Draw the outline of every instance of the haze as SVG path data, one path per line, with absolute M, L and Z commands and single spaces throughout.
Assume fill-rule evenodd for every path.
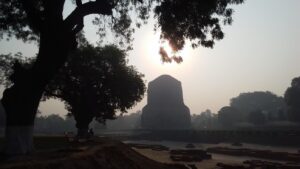
M 144 74 L 146 82 L 150 81 L 163 74 L 168 74 L 181 81 L 183 89 L 183 93 L 185 104 L 190 108 L 191 114 L 198 114 L 206 109 L 210 109 L 215 113 L 222 107 L 228 105 L 231 98 L 236 96 L 243 92 L 260 91 L 270 91 L 278 95 L 283 95 L 293 78 L 300 75 L 300 50 L 299 46 L 300 42 L 300 1 L 296 0 L 288 0 L 283 2 L 282 0 L 248 0 L 242 5 L 235 7 L 234 20 L 232 26 L 224 27 L 225 37 L 224 39 L 216 43 L 214 49 L 208 49 L 201 47 L 194 50 L 187 45 L 181 54 L 184 60 L 182 64 L 161 64 L 158 52 L 159 33 L 154 34 L 153 27 L 153 22 L 150 20 L 148 24 L 136 31 L 135 38 L 133 45 L 134 50 L 129 53 L 129 63 L 136 66 L 138 70 Z M 34 44 L 24 44 L 20 41 L 13 40 L 8 42 L 4 41 L 0 41 L 0 50 L 2 54 L 21 52 L 26 56 L 34 56 L 37 50 Z M 63 104 L 55 100 L 51 100 L 41 104 L 40 109 L 44 114 L 57 114 L 64 115 L 65 112 Z M 95 34 L 96 28 L 85 25 L 85 31 L 89 40 L 94 43 L 99 39 Z M 134 112 L 141 109 L 146 103 L 146 97 L 129 112 Z M 85 18 L 88 20 L 92 18 Z

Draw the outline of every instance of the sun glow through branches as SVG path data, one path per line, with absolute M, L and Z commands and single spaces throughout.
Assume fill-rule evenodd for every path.
M 183 49 L 183 50 L 176 52 L 174 52 L 170 45 L 169 45 L 167 41 L 161 41 L 158 34 L 156 34 L 147 37 L 147 43 L 146 41 L 147 47 L 147 54 L 149 54 L 150 61 L 157 65 L 160 65 L 164 67 L 175 67 L 179 65 L 184 64 L 188 61 L 189 49 L 187 44 Z M 161 52 L 165 52 L 165 55 L 169 56 L 163 61 L 163 56 L 162 58 Z M 181 60 L 180 60 L 182 57 L 182 63 Z

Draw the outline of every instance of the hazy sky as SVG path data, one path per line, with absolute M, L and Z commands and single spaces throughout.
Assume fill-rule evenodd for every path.
M 234 7 L 235 11 L 233 16 L 234 20 L 233 25 L 224 27 L 225 37 L 224 39 L 216 43 L 214 49 L 209 49 L 201 47 L 193 50 L 190 46 L 186 46 L 182 53 L 184 61 L 180 64 L 161 64 L 158 53 L 159 43 L 158 45 L 159 34 L 153 32 L 153 21 L 151 21 L 136 32 L 133 46 L 134 50 L 129 53 L 129 64 L 135 65 L 139 71 L 145 74 L 145 80 L 148 82 L 163 74 L 168 74 L 181 81 L 183 89 L 184 100 L 185 104 L 189 107 L 192 114 L 197 114 L 206 109 L 210 109 L 216 113 L 220 108 L 229 104 L 230 98 L 237 96 L 241 92 L 264 91 L 269 91 L 282 96 L 292 79 L 300 75 L 300 0 L 247 0 L 244 4 Z M 5 54 L 11 52 L 21 51 L 27 56 L 32 56 L 36 51 L 35 45 L 24 45 L 22 42 L 14 41 L 7 42 L 3 40 L 0 43 L 0 51 Z M 56 113 L 65 114 L 64 105 L 54 99 L 46 103 L 42 103 L 40 108 L 45 114 Z M 87 23 L 85 29 L 87 33 L 87 38 L 92 42 L 96 42 L 97 38 L 95 34 L 95 29 Z M 146 103 L 146 95 L 142 102 L 136 105 L 130 112 L 141 109 Z M 87 17 L 86 22 L 91 21 Z

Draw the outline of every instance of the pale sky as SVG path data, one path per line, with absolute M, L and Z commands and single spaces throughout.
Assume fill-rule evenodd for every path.
M 145 75 L 145 80 L 148 82 L 163 74 L 168 74 L 181 81 L 183 89 L 184 101 L 186 105 L 190 108 L 191 114 L 198 114 L 206 109 L 210 109 L 215 113 L 222 107 L 228 105 L 230 98 L 235 97 L 241 92 L 264 91 L 270 91 L 278 95 L 282 96 L 294 77 L 300 76 L 300 0 L 247 0 L 244 4 L 234 7 L 235 11 L 233 17 L 234 21 L 232 25 L 224 27 L 225 37 L 223 40 L 216 42 L 214 49 L 209 49 L 201 47 L 193 50 L 190 46 L 186 46 L 181 54 L 184 60 L 182 64 L 161 64 L 158 53 L 159 43 L 158 45 L 159 34 L 153 32 L 153 20 L 135 32 L 133 46 L 134 50 L 129 53 L 129 64 L 136 66 L 138 70 Z M 3 39 L 0 43 L 0 52 L 4 54 L 9 53 L 22 52 L 26 56 L 33 56 L 36 52 L 36 47 L 33 45 L 25 45 L 21 42 L 15 40 L 8 42 Z M 64 105 L 56 100 L 52 100 L 41 104 L 40 109 L 44 114 L 58 114 L 65 115 Z M 89 18 L 85 18 L 85 30 L 88 39 L 92 42 L 96 42 L 95 28 L 91 26 Z M 146 103 L 146 94 L 145 98 L 132 109 L 128 112 L 133 112 L 141 109 Z

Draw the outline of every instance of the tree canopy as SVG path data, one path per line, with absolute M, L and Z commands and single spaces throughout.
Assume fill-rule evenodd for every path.
M 258 125 L 263 125 L 266 121 L 266 117 L 261 110 L 255 110 L 257 111 L 253 111 L 249 113 L 248 117 L 248 121 L 253 124 Z
M 300 77 L 297 77 L 293 79 L 291 83 L 291 87 L 288 88 L 285 93 L 284 98 L 286 103 L 288 107 L 288 115 L 290 120 L 300 122 Z
M 176 0 L 172 1 L 164 0 L 103 0 L 89 1 L 75 0 L 76 7 L 68 16 L 64 17 L 63 12 L 65 8 L 65 0 L 54 0 L 50 1 L 40 0 L 5 0 L 0 3 L 1 18 L 0 19 L 0 38 L 6 37 L 9 39 L 15 37 L 24 41 L 40 41 L 39 35 L 47 26 L 53 22 L 58 22 L 75 35 L 84 28 L 83 21 L 84 17 L 91 14 L 99 14 L 95 18 L 93 23 L 99 26 L 98 34 L 100 35 L 100 39 L 103 39 L 108 32 L 112 32 L 121 45 L 128 44 L 133 40 L 132 37 L 134 30 L 133 22 L 138 28 L 142 23 L 146 23 L 152 11 L 157 21 L 155 30 L 161 30 L 161 39 L 169 42 L 174 51 L 182 49 L 186 40 L 191 40 L 193 48 L 201 45 L 205 47 L 213 47 L 216 40 L 223 39 L 224 35 L 222 29 L 222 25 L 232 24 L 232 18 L 233 10 L 230 5 L 243 3 L 243 0 L 191 0 L 187 1 L 183 0 Z M 162 55 L 163 60 L 167 61 L 166 55 Z
M 236 97 L 231 99 L 230 104 L 230 106 L 234 107 L 240 111 L 242 113 L 247 116 L 250 112 L 253 112 L 259 110 L 272 114 L 278 114 L 279 112 L 280 111 L 285 109 L 285 106 L 284 99 L 268 91 L 264 92 L 260 91 L 259 91 L 254 92 L 242 93 L 240 95 Z
M 241 122 L 242 118 L 242 116 L 241 114 L 236 108 L 228 106 L 224 106 L 226 107 L 222 107 L 218 112 L 218 120 L 220 124 L 224 127 L 229 128 L 234 127 L 235 124 Z
M 100 122 L 105 122 L 106 119 L 113 119 L 118 111 L 123 113 L 137 102 L 141 100 L 145 91 L 145 86 L 143 80 L 143 75 L 136 70 L 133 66 L 127 66 L 126 53 L 122 50 L 113 45 L 102 47 L 94 47 L 89 44 L 83 39 L 81 41 L 81 48 L 72 54 L 56 76 L 46 87 L 44 95 L 44 99 L 51 98 L 56 98 L 60 99 L 66 104 L 66 108 L 71 114 L 75 116 L 77 128 L 84 127 L 86 128 L 94 117 Z M 21 55 L 5 55 L 0 62 L 5 66 L 1 67 L 2 72 L 0 84 L 4 84 L 9 85 L 11 82 L 9 78 L 12 73 L 11 67 L 16 60 L 23 65 L 32 66 L 34 59 L 29 59 Z
M 142 79 L 143 75 L 136 71 L 136 69 L 132 66 L 127 66 L 126 53 L 115 46 L 95 47 L 88 45 L 81 48 L 70 57 L 57 75 L 46 87 L 45 94 L 48 97 L 54 97 L 63 100 L 66 104 L 67 110 L 75 117 L 77 128 L 86 128 L 93 118 L 95 117 L 98 121 L 103 122 L 107 119 L 113 119 L 115 116 L 117 111 L 124 112 L 131 107 L 137 102 L 141 100 L 145 91 L 145 86 Z

